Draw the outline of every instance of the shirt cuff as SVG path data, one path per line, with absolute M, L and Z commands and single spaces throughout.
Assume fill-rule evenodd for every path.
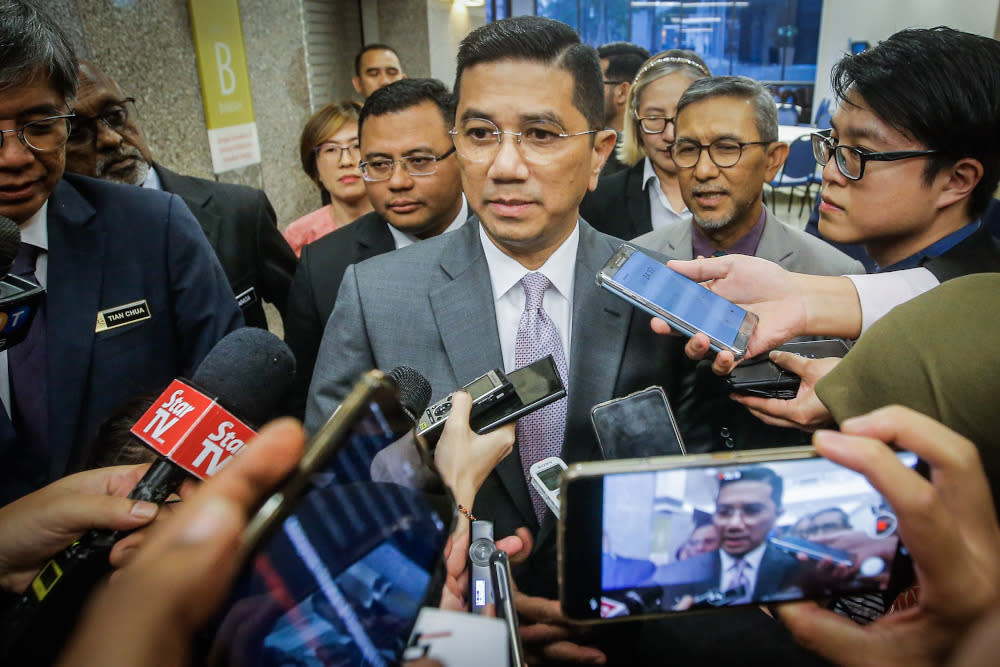
M 849 275 L 845 276 L 852 281 L 858 294 L 862 312 L 862 334 L 876 321 L 895 307 L 939 285 L 938 279 L 927 268 L 915 268 L 906 270 L 874 274 Z

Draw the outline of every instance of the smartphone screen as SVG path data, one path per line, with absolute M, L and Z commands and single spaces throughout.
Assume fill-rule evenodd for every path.
M 686 453 L 683 441 L 664 391 L 659 387 L 651 387 L 641 391 L 594 406 L 591 412 L 592 423 L 605 459 L 621 459 L 682 454 Z
M 666 614 L 691 610 L 887 590 L 900 548 L 894 512 L 862 475 L 815 456 L 757 463 L 714 464 L 659 470 L 624 472 L 572 479 L 563 492 L 565 535 L 560 545 L 561 581 L 574 583 L 563 590 L 563 607 L 569 617 L 589 621 Z M 914 467 L 918 458 L 909 452 L 898 454 L 906 465 Z
M 639 251 L 634 251 L 611 278 L 612 281 L 681 321 L 687 328 L 704 333 L 728 347 L 742 351 L 745 347 L 745 342 L 740 343 L 741 334 L 748 334 L 744 327 L 748 312 Z
M 369 401 L 336 454 L 312 475 L 306 493 L 294 503 L 294 510 L 259 547 L 249 569 L 236 586 L 234 596 L 216 632 L 213 653 L 228 656 L 230 664 L 278 665 L 393 665 L 399 661 L 419 611 L 431 587 L 452 522 L 453 508 L 450 497 L 429 495 L 416 484 L 406 484 L 407 465 L 394 474 L 395 483 L 373 481 L 370 471 L 373 457 L 411 428 L 388 389 L 382 388 Z

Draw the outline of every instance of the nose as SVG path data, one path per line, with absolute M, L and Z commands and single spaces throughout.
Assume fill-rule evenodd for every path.
M 111 150 L 116 149 L 123 143 L 123 136 L 101 120 L 97 120 L 94 124 L 97 132 L 96 139 L 96 146 L 98 151 Z
M 344 167 L 348 167 L 353 166 L 357 163 L 351 149 L 341 149 L 339 159 L 338 165 Z
M 835 183 L 841 186 L 846 186 L 848 181 L 848 180 L 840 171 L 836 164 L 836 157 L 833 154 L 822 169 L 822 179 L 823 183 Z
M 702 148 L 700 152 L 698 160 L 693 168 L 695 178 L 701 181 L 709 180 L 718 175 L 719 169 L 712 160 L 707 148 Z
M 518 144 L 517 136 L 506 133 L 500 135 L 500 144 L 487 172 L 489 178 L 496 181 L 518 181 L 528 179 L 528 168 L 523 156 L 522 149 Z
M 393 190 L 406 190 L 412 188 L 414 183 L 413 179 L 403 166 L 403 162 L 397 159 L 393 164 L 393 169 L 392 174 L 388 180 L 389 188 Z
M 22 142 L 16 132 L 10 131 L 3 135 L 2 146 L 0 146 L 0 169 L 15 169 L 22 168 L 34 162 L 35 158 L 34 152 Z

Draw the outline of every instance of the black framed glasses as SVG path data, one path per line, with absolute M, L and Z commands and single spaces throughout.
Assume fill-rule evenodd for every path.
M 427 176 L 435 174 L 438 168 L 438 162 L 452 155 L 457 150 L 454 146 L 439 156 L 427 155 L 416 155 L 406 156 L 396 159 L 382 158 L 361 162 L 359 166 L 365 181 L 372 182 L 384 181 L 390 179 L 394 173 L 396 164 L 401 165 L 404 171 L 411 176 Z
M 24 123 L 21 127 L 4 130 L 0 130 L 0 147 L 2 149 L 6 133 L 14 133 L 25 147 L 37 152 L 43 152 L 59 148 L 65 144 L 70 131 L 70 122 L 75 114 L 63 114 L 43 118 Z
M 491 120 L 480 118 L 471 118 L 464 120 L 449 132 L 453 140 L 458 153 L 465 159 L 475 162 L 492 162 L 499 152 L 504 135 L 511 135 L 518 146 L 525 161 L 537 165 L 545 165 L 558 156 L 568 138 L 594 134 L 600 130 L 591 130 L 569 133 L 552 121 L 535 121 L 525 124 L 519 131 L 501 130 Z
M 659 134 L 665 131 L 668 123 L 674 123 L 676 127 L 676 117 L 651 116 L 639 117 L 637 115 L 636 119 L 642 131 L 647 134 Z
M 345 151 L 353 162 L 360 157 L 360 144 L 356 141 L 345 145 L 330 141 L 319 144 L 313 149 L 316 159 L 331 160 L 337 162 L 342 161 Z
M 936 154 L 941 151 L 935 150 L 922 150 L 873 152 L 857 147 L 841 145 L 832 137 L 832 129 L 811 134 L 813 155 L 818 165 L 825 167 L 831 157 L 835 157 L 835 163 L 840 173 L 849 180 L 858 181 L 863 177 L 866 164 L 871 161 L 894 161 Z
M 72 121 L 69 139 L 70 144 L 79 146 L 92 144 L 96 139 L 98 132 L 97 121 L 102 122 L 109 128 L 119 134 L 128 127 L 132 119 L 137 116 L 134 97 L 127 97 L 120 101 L 109 104 L 98 114 L 94 116 L 76 115 Z
M 678 140 L 671 146 L 671 155 L 676 165 L 681 168 L 691 168 L 697 164 L 703 150 L 707 150 L 710 159 L 717 167 L 726 168 L 735 166 L 741 158 L 745 147 L 756 145 L 766 146 L 775 142 L 769 141 L 741 142 L 724 138 L 713 141 L 709 146 L 689 140 Z
M 615 80 L 605 80 L 603 81 L 604 85 L 618 85 L 622 83 L 625 83 L 625 81 Z

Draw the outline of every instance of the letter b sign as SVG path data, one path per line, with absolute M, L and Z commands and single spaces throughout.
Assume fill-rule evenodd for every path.
M 222 42 L 215 42 L 215 52 L 221 90 L 222 95 L 230 95 L 234 93 L 236 89 L 236 77 L 232 67 L 232 53 L 230 47 L 226 44 Z

